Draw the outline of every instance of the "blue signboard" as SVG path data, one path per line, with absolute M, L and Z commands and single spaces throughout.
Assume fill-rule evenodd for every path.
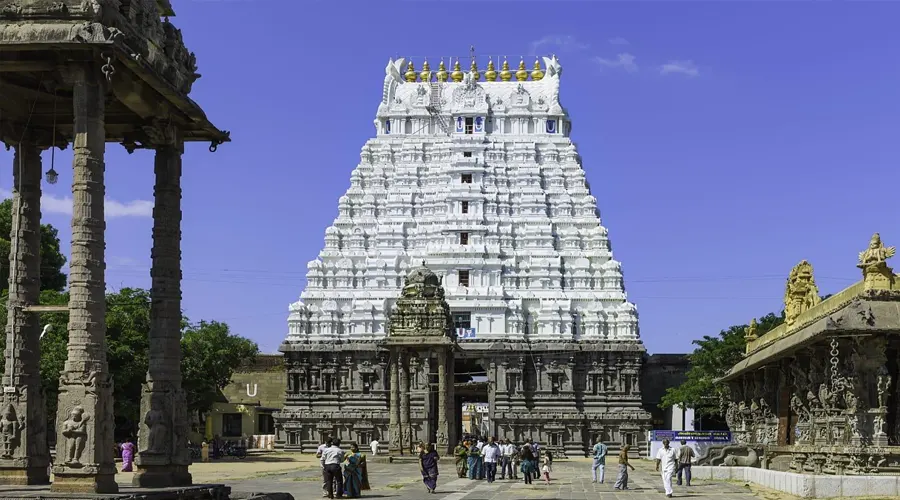
M 706 442 L 732 442 L 731 432 L 725 431 L 686 431 L 664 430 L 653 430 L 651 433 L 651 441 L 660 441 L 667 439 L 671 442 L 675 442 L 683 440 L 687 441 Z
M 457 334 L 457 338 L 462 340 L 465 339 L 472 339 L 476 338 L 476 328 L 459 328 L 456 330 Z

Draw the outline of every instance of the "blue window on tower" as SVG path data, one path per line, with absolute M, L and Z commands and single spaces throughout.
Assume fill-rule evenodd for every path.
M 548 119 L 546 123 L 546 130 L 548 134 L 554 134 L 558 131 L 557 130 L 556 120 L 552 120 Z
M 391 130 L 391 124 L 390 120 L 386 120 L 384 126 L 385 134 L 390 134 Z
M 483 117 L 476 117 L 474 121 L 475 127 L 475 132 L 482 132 L 483 130 L 484 125 L 484 121 Z
M 463 117 L 457 117 L 456 122 L 456 133 L 460 133 L 464 132 L 465 128 L 465 121 Z

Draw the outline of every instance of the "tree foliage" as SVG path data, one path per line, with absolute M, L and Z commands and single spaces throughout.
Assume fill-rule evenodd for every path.
M 107 294 L 106 335 L 108 363 L 114 384 L 114 408 L 117 436 L 131 436 L 137 431 L 142 386 L 145 381 L 149 361 L 150 296 L 146 289 L 124 288 L 118 292 Z M 182 363 L 183 385 L 187 393 L 189 411 L 207 411 L 215 400 L 219 390 L 228 385 L 235 370 L 243 364 L 252 361 L 259 352 L 255 343 L 230 332 L 228 324 L 212 321 L 192 325 L 184 318 L 182 324 Z M 59 377 L 66 359 L 68 336 L 68 313 L 43 313 L 41 317 L 42 325 L 52 325 L 41 341 L 41 360 L 40 364 L 42 387 L 46 395 L 47 414 L 52 418 L 56 414 Z M 68 293 L 45 291 L 41 295 L 41 305 L 64 305 L 68 303 Z M 0 324 L 6 325 L 6 293 L 0 296 Z M 0 348 L 5 347 L 5 336 L 0 334 Z
M 41 246 L 40 250 L 41 264 L 41 290 L 63 291 L 67 283 L 67 277 L 61 270 L 66 263 L 66 257 L 60 252 L 60 242 L 57 229 L 48 224 L 41 224 Z M 8 281 L 10 270 L 10 264 L 9 259 L 11 247 L 10 237 L 12 230 L 12 199 L 6 199 L 0 203 L 0 290 L 6 290 L 8 286 Z
M 187 327 L 182 338 L 183 359 L 182 363 L 183 385 L 187 394 L 189 408 L 204 412 L 210 409 L 218 396 L 218 391 L 229 384 L 235 368 L 253 361 L 259 352 L 258 346 L 255 342 L 231 333 L 227 324 L 214 321 L 208 322 L 202 321 Z
M 676 405 L 693 408 L 698 415 L 719 415 L 719 401 L 725 387 L 714 382 L 725 374 L 732 366 L 742 359 L 746 346 L 744 338 L 748 325 L 736 325 L 720 332 L 718 336 L 706 336 L 692 343 L 698 346 L 689 357 L 691 367 L 687 373 L 685 382 L 679 386 L 668 389 L 661 403 L 662 408 Z M 783 311 L 780 315 L 770 313 L 758 319 L 757 335 L 761 335 L 775 328 L 784 321 Z

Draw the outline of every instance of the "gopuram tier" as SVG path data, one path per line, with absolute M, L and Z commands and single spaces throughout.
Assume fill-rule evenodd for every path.
M 459 436 L 463 403 L 488 402 L 489 434 L 520 442 L 529 437 L 566 456 L 584 456 L 594 440 L 600 437 L 614 450 L 627 443 L 639 449 L 650 426 L 650 415 L 641 408 L 640 373 L 645 350 L 639 337 L 637 308 L 627 300 L 620 263 L 613 259 L 606 228 L 602 224 L 575 145 L 570 138 L 571 122 L 559 99 L 561 67 L 556 57 L 543 57 L 527 69 L 524 59 L 514 71 L 506 60 L 489 60 L 483 73 L 473 56 L 465 73 L 456 59 L 450 72 L 442 61 L 435 72 L 425 61 L 420 69 L 405 59 L 388 61 L 374 126 L 376 134 L 363 147 L 347 193 L 338 200 L 338 216 L 325 233 L 325 248 L 308 264 L 307 287 L 289 309 L 288 334 L 281 347 L 288 371 L 285 408 L 276 415 L 278 444 L 289 450 L 313 451 L 326 435 L 367 445 L 374 438 L 394 454 L 409 454 L 411 442 L 440 442 L 445 453 Z M 448 393 L 438 394 L 438 365 L 445 355 L 423 349 L 400 350 L 390 347 L 392 321 L 408 275 L 423 264 L 436 276 L 449 309 L 455 346 L 443 374 L 454 381 Z M 405 410 L 399 415 L 400 443 L 392 432 L 391 400 L 398 390 Z M 439 436 L 438 408 L 452 427 L 447 436 Z

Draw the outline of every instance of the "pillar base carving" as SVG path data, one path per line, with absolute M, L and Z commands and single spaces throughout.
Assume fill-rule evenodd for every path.
M 136 470 L 132 482 L 133 486 L 148 488 L 160 488 L 178 486 L 188 486 L 192 485 L 192 476 L 188 470 L 188 466 L 182 465 L 169 464 L 152 465 L 153 459 L 148 459 L 146 456 L 142 464 L 136 466 Z M 168 461 L 168 457 L 158 457 L 163 461 Z
M 192 485 L 192 477 L 188 470 L 191 460 L 187 444 L 188 424 L 186 414 L 186 404 L 184 391 L 179 388 L 180 383 L 169 381 L 152 381 L 145 384 L 141 402 L 141 413 L 143 417 L 139 430 L 138 451 L 135 461 L 136 471 L 132 481 L 133 486 L 156 488 L 160 487 L 183 486 Z
M 50 484 L 50 478 L 48 472 L 48 463 L 42 466 L 30 464 L 28 458 L 20 460 L 8 460 L 0 461 L 0 485 L 43 485 Z
M 66 373 L 61 377 L 57 421 L 58 432 L 56 454 L 56 464 L 53 468 L 54 480 L 51 486 L 51 492 L 96 493 L 118 493 L 118 486 L 115 480 L 116 469 L 113 454 L 113 391 L 112 380 L 109 375 L 94 372 L 85 377 L 80 373 Z

